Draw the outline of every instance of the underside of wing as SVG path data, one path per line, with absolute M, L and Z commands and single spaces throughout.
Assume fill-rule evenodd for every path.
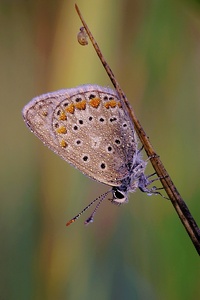
M 115 91 L 110 89 L 97 86 L 83 86 L 75 89 L 62 90 L 37 97 L 25 106 L 23 113 L 26 124 L 37 137 L 47 146 L 65 160 L 77 168 L 86 175 L 100 182 L 113 186 L 119 186 L 122 180 L 130 175 L 130 171 L 135 159 L 137 148 L 137 141 L 133 125 L 123 109 Z

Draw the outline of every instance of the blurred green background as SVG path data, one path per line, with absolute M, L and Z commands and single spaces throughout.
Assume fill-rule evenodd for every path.
M 23 106 L 35 96 L 62 88 L 69 88 L 85 83 L 93 83 L 112 86 L 91 45 L 83 47 L 77 43 L 76 36 L 81 25 L 74 8 L 74 1 L 60 0 L 0 0 L 0 64 L 1 138 L 0 157 L 1 161 L 0 196 L 1 215 L 0 220 L 1 239 L 0 246 L 0 300 L 47 299 L 71 300 L 88 299 L 200 299 L 200 267 L 198 255 L 176 214 L 170 202 L 156 196 L 149 197 L 139 191 L 130 195 L 129 203 L 119 208 L 106 201 L 100 208 L 93 224 L 86 227 L 82 224 L 90 212 L 86 213 L 74 224 L 67 229 L 64 224 L 95 198 L 105 191 L 106 187 L 85 177 L 45 147 L 25 126 L 21 113 Z M 196 221 L 200 224 L 200 181 L 199 177 L 200 157 L 200 1 L 160 0 L 78 0 L 77 2 L 89 26 L 142 124 L 156 150 L 189 207 Z M 149 166 L 147 172 L 153 172 Z

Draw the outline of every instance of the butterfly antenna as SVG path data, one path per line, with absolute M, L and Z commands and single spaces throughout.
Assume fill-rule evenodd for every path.
M 75 222 L 79 217 L 97 201 L 99 200 L 99 203 L 98 203 L 90 217 L 85 221 L 85 224 L 90 224 L 88 223 L 93 222 L 93 217 L 97 210 L 100 205 L 100 203 L 104 200 L 107 195 L 107 194 L 111 192 L 111 190 L 110 190 L 105 193 L 101 195 L 95 199 L 88 205 L 78 214 L 76 216 L 66 223 L 66 226 L 68 226 Z
M 99 207 L 101 203 L 102 203 L 106 196 L 110 191 L 101 196 L 100 200 L 96 206 L 94 210 L 90 216 L 84 223 L 86 225 L 87 225 L 91 222 L 93 222 L 94 216 L 97 211 L 97 210 Z

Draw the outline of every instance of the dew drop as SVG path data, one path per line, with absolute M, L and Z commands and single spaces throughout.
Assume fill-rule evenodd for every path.
M 88 45 L 88 36 L 84 27 L 81 27 L 79 33 L 77 35 L 77 39 L 80 45 L 84 45 L 82 46 Z

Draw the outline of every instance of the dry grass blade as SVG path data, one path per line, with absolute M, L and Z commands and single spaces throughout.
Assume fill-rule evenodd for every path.
M 152 165 L 161 181 L 161 182 L 177 213 L 188 234 L 194 245 L 199 255 L 200 255 L 200 230 L 197 225 L 187 206 L 180 195 L 172 181 L 168 173 L 164 167 L 159 157 L 154 150 L 144 130 L 131 107 L 125 95 L 115 77 L 111 69 L 105 60 L 98 45 L 95 40 L 86 23 L 83 18 L 77 5 L 75 5 L 76 10 L 87 33 L 108 75 L 119 95 L 124 102 L 131 118 L 135 126 L 135 129 L 142 143 L 147 154 L 151 161 Z

